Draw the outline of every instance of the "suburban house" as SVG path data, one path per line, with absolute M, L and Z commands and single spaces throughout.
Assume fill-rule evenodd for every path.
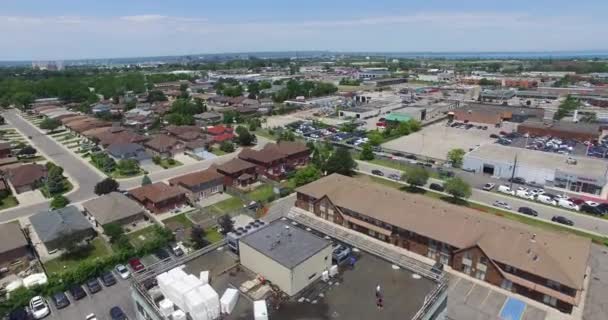
M 44 165 L 36 164 L 24 164 L 19 166 L 11 168 L 6 170 L 5 176 L 8 181 L 12 186 L 15 189 L 16 193 L 21 193 L 33 190 L 37 188 L 39 184 L 43 183 L 47 176 L 47 170 Z
M 238 157 L 243 160 L 250 162 L 256 165 L 258 174 L 263 175 L 274 180 L 279 180 L 285 177 L 285 175 L 300 166 L 306 165 L 309 160 L 309 156 L 310 152 L 307 147 L 303 144 L 295 142 L 280 142 L 276 144 L 269 143 L 260 151 L 248 148 L 243 150 Z
M 150 211 L 154 213 L 161 213 L 183 206 L 187 203 L 186 193 L 181 188 L 174 186 L 170 186 L 162 182 L 158 182 L 156 183 L 142 186 L 129 191 L 129 195 Z
M 210 168 L 205 170 L 191 173 L 168 180 L 170 185 L 179 187 L 185 190 L 188 195 L 195 200 L 199 200 L 204 199 L 214 194 L 224 191 L 224 176 L 212 168 Z
M 208 127 L 206 129 L 206 133 L 209 134 L 214 142 L 219 143 L 226 141 L 231 140 L 235 137 L 234 136 L 233 128 L 228 127 L 223 125 L 218 125 L 214 126 Z
M 111 223 L 119 224 L 123 226 L 136 221 L 143 219 L 145 215 L 145 209 L 133 200 L 121 193 L 117 192 L 113 192 L 98 197 L 83 203 L 84 212 L 95 219 L 96 224 L 102 226 Z
M 214 112 L 210 111 L 211 112 L 205 112 L 198 114 L 194 115 L 194 117 L 196 125 L 201 126 L 207 126 L 221 121 L 223 117 L 221 113 Z
M 217 172 L 224 176 L 224 185 L 237 187 L 244 188 L 257 181 L 257 174 L 256 165 L 252 163 L 238 158 L 235 158 L 231 160 L 220 165 L 216 167 Z
M 12 152 L 11 151 L 11 147 L 10 143 L 6 142 L 0 142 L 0 158 L 6 158 L 11 157 Z
M 469 208 L 435 200 L 421 195 L 405 193 L 389 187 L 365 182 L 337 174 L 333 174 L 297 189 L 295 213 L 313 214 L 318 217 L 432 259 L 470 276 L 554 307 L 569 314 L 573 307 L 579 305 L 581 298 L 585 293 L 584 286 L 591 247 L 591 240 L 574 235 L 549 231 L 499 217 L 478 212 Z
M 110 145 L 116 143 L 142 143 L 147 140 L 147 137 L 121 127 L 111 127 L 110 129 L 103 132 L 99 134 L 95 137 L 98 141 L 99 145 L 105 148 Z
M 29 219 L 33 230 L 36 234 L 41 243 L 45 246 L 48 251 L 62 249 L 68 242 L 75 242 L 79 243 L 93 238 L 97 235 L 88 219 L 73 205 L 64 208 L 48 211 L 41 212 L 30 217 Z
M 164 134 L 154 135 L 154 137 L 148 141 L 143 144 L 149 151 L 153 156 L 171 157 L 179 153 L 184 151 L 185 146 L 183 142 L 181 142 L 175 138 Z
M 30 253 L 29 244 L 18 222 L 0 224 L 0 273 L 3 277 L 8 274 L 15 274 L 29 267 L 30 257 L 34 257 Z
M 123 143 L 122 142 L 118 142 L 110 145 L 105 149 L 108 154 L 114 158 L 118 160 L 122 160 L 131 159 L 138 161 L 143 161 L 148 160 L 152 158 L 150 155 L 142 145 L 135 143 L 131 143 L 127 142 Z
M 69 123 L 77 121 L 82 120 L 89 118 L 88 116 L 82 115 L 72 115 L 72 116 L 61 119 L 60 122 L 63 124 L 61 125 L 66 125 Z

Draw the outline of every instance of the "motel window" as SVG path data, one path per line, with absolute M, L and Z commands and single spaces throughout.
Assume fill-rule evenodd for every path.
M 549 295 L 544 295 L 543 298 L 543 303 L 550 305 L 554 307 L 555 307 L 557 303 L 557 299 L 555 297 L 547 296 Z
M 488 263 L 488 259 L 487 258 L 482 256 L 482 257 L 479 258 L 479 263 L 485 265 L 489 264 Z
M 435 259 L 435 258 L 437 254 L 437 250 L 435 248 L 431 247 L 429 247 L 427 253 L 427 257 L 432 258 L 430 259 Z
M 475 279 L 476 278 L 480 280 L 485 280 L 486 274 L 486 272 L 481 270 L 477 270 L 475 275 Z
M 547 281 L 547 286 L 554 289 L 559 290 L 560 290 L 561 284 L 557 282 L 549 279 Z
M 439 260 L 441 264 L 448 265 L 449 263 L 449 255 L 444 253 L 441 253 L 440 256 L 440 260 Z
M 463 265 L 463 271 L 462 269 L 463 273 L 464 273 L 468 275 L 470 275 L 471 271 L 471 266 L 465 265 Z
M 502 283 L 501 284 L 501 288 L 506 289 L 504 290 L 512 291 L 512 287 L 513 285 L 512 281 L 511 281 L 507 279 L 503 279 Z
M 471 252 L 470 251 L 466 251 L 463 255 L 463 259 L 467 259 L 471 260 L 472 258 Z
M 368 234 L 371 236 L 375 236 L 376 234 L 377 233 L 372 230 L 368 230 Z

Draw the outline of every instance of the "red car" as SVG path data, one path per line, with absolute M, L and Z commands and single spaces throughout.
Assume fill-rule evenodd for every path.
M 570 198 L 569 200 L 575 204 L 578 205 L 582 205 L 585 201 L 583 199 L 575 198 Z
M 141 271 L 145 269 L 144 265 L 141 263 L 140 259 L 136 258 L 133 258 L 128 261 L 129 264 L 134 271 L 137 272 Z

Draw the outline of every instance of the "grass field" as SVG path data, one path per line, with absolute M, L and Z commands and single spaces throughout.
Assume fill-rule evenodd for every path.
M 176 216 L 163 220 L 163 223 L 167 224 L 168 223 L 178 223 L 184 226 L 185 227 L 191 227 L 193 226 L 193 222 L 189 219 L 187 217 L 185 213 L 183 213 Z
M 91 243 L 91 250 L 86 252 L 86 254 L 73 255 L 69 256 L 63 256 L 49 261 L 44 264 L 47 271 L 50 274 L 57 272 L 62 272 L 76 267 L 84 261 L 90 260 L 110 254 L 110 251 L 101 238 L 95 238 Z
M 246 197 L 253 201 L 265 202 L 270 198 L 274 196 L 273 186 L 268 184 L 266 184 L 257 188 L 252 191 L 247 193 Z
M 16 206 L 19 204 L 18 200 L 13 196 L 11 195 L 7 197 L 0 202 L 0 210 L 11 208 Z
M 240 198 L 232 197 L 228 199 L 217 203 L 208 207 L 207 208 L 213 213 L 218 215 L 222 215 L 239 209 L 243 207 L 243 203 Z
M 182 163 L 176 160 L 173 160 L 173 164 L 170 164 L 168 159 L 162 159 L 159 165 L 165 169 L 167 169 L 180 166 L 182 165 Z

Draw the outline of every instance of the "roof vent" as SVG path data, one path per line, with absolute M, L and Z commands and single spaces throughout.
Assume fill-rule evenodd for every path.
M 529 247 L 527 250 L 527 254 L 530 254 L 531 253 L 531 249 Z
M 537 261 L 539 259 L 538 255 L 534 255 L 533 260 L 533 261 Z
M 532 234 L 530 241 L 532 242 L 536 242 L 536 234 L 534 234 L 536 233 Z

